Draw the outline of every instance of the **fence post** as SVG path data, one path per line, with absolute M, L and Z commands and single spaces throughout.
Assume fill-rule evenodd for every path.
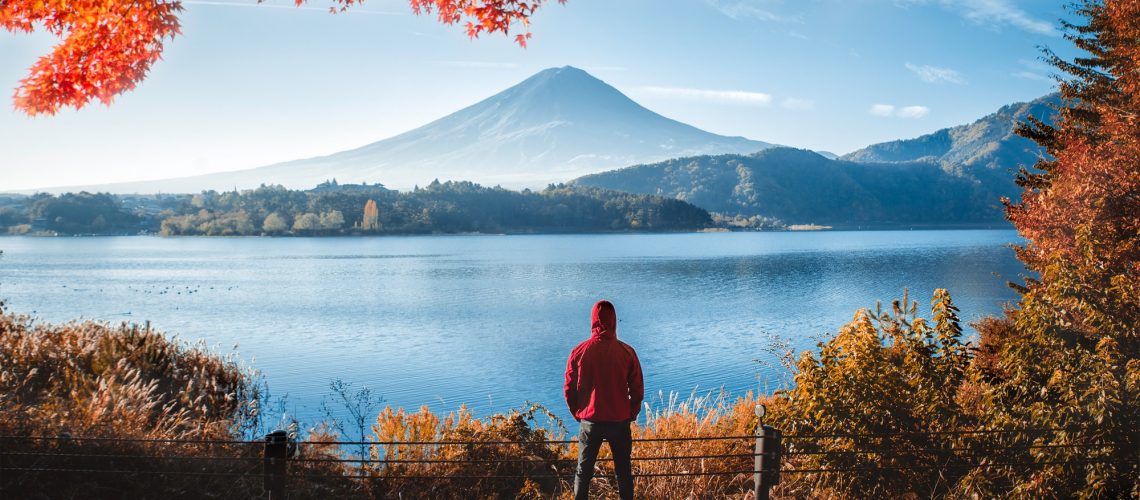
M 759 500 L 769 500 L 769 489 L 779 483 L 780 456 L 781 452 L 781 431 L 766 425 L 761 425 L 758 430 L 755 447 L 754 466 L 754 499 Z
M 264 482 L 263 489 L 269 500 L 283 500 L 285 496 L 286 464 L 288 453 L 288 434 L 282 430 L 277 430 L 265 436 L 263 471 Z

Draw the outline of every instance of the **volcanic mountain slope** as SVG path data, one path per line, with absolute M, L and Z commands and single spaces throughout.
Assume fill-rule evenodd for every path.
M 569 66 L 544 70 L 516 85 L 485 100 L 409 132 L 354 149 L 320 157 L 291 161 L 253 169 L 158 181 L 96 186 L 96 190 L 118 192 L 194 192 L 206 189 L 252 188 L 262 184 L 279 184 L 293 188 L 308 188 L 333 177 L 348 182 L 378 182 L 399 190 L 427 184 L 434 179 L 475 181 L 487 185 L 501 184 L 506 187 L 539 187 L 585 174 L 631 165 L 691 155 L 754 152 L 772 146 L 765 142 L 713 134 L 660 115 L 641 106 L 610 85 L 577 68 Z

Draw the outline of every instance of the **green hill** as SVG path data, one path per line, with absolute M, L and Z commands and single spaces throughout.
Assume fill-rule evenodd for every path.
M 1020 165 L 1032 165 L 1043 152 L 1035 143 L 1014 134 L 1015 125 L 1031 115 L 1050 123 L 1060 96 L 1052 94 L 1027 103 L 1011 104 L 968 125 L 947 128 L 917 138 L 876 144 L 832 160 L 815 152 L 789 148 L 775 148 L 748 155 L 695 156 L 642 165 L 581 177 L 572 183 L 633 193 L 674 197 L 720 214 L 779 218 L 785 224 L 819 224 L 841 226 L 987 225 L 1004 222 L 999 202 L 1002 197 L 1017 198 L 1021 190 L 1014 184 L 1014 173 Z
M 837 226 L 958 225 L 993 224 L 1003 222 L 997 189 L 973 177 L 931 161 L 864 163 L 828 159 L 812 151 L 789 148 L 775 148 L 748 155 L 728 155 L 688 157 L 585 176 L 574 180 L 573 184 L 628 192 L 677 198 L 714 212 L 730 215 L 775 217 L 787 224 L 820 224 Z

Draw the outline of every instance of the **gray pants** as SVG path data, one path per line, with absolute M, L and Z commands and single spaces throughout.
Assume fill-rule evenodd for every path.
M 634 486 L 631 468 L 632 436 L 631 438 L 630 422 L 592 422 L 584 420 L 580 422 L 580 432 L 578 437 L 579 453 L 574 484 L 574 500 L 588 500 L 589 484 L 593 476 L 596 458 L 603 441 L 608 441 L 614 458 L 614 466 L 619 495 L 622 500 L 632 500 Z

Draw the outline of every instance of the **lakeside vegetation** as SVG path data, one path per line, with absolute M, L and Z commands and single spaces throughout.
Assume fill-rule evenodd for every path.
M 251 190 L 222 192 L 210 191 L 192 195 L 122 195 L 79 193 L 0 198 L 0 226 L 6 227 L 9 234 L 142 234 L 220 236 L 263 235 L 321 236 L 383 234 L 588 232 L 621 231 L 667 231 L 698 230 L 714 224 L 709 213 L 688 203 L 668 198 L 556 184 L 539 191 L 515 191 L 467 182 L 437 182 L 406 192 L 390 190 L 380 185 L 342 185 L 333 180 L 309 190 L 292 190 L 277 186 L 264 186 Z

